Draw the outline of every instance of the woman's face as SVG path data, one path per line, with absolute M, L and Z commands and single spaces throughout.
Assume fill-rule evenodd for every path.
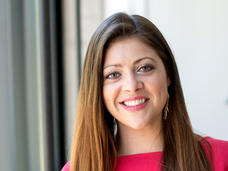
M 164 65 L 154 49 L 136 38 L 128 38 L 123 40 L 117 40 L 111 44 L 106 53 L 103 70 L 104 79 L 103 88 L 103 96 L 105 105 L 110 113 L 118 122 L 118 124 L 135 129 L 142 129 L 155 123 L 162 121 L 162 111 L 166 102 L 168 94 L 168 87 L 170 83 L 166 73 Z

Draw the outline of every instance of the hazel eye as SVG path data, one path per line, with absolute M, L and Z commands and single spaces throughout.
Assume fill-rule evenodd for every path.
M 105 75 L 105 79 L 116 79 L 120 77 L 120 74 L 118 72 L 114 72 L 112 73 L 111 73 L 106 76 Z
M 137 72 L 148 72 L 154 69 L 154 67 L 149 65 L 142 65 L 144 66 L 140 66 L 137 70 Z

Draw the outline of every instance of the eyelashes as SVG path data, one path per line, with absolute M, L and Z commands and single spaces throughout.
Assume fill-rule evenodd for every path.
M 148 72 L 152 70 L 153 69 L 155 68 L 151 65 L 142 65 L 137 68 L 137 72 Z
M 106 76 L 105 75 L 105 79 L 115 79 L 119 77 L 120 77 L 120 73 L 116 72 L 113 72 L 111 73 Z
M 142 65 L 136 68 L 136 72 L 139 73 L 146 73 L 152 71 L 154 68 L 154 66 L 150 65 L 146 64 L 148 65 Z M 105 76 L 103 77 L 106 79 L 115 80 L 113 79 L 118 79 L 121 75 L 119 72 L 115 71 L 113 72 L 111 72 Z

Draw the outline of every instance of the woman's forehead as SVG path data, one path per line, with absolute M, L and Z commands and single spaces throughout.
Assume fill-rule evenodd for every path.
M 104 65 L 109 65 L 118 62 L 130 62 L 135 63 L 143 58 L 145 60 L 152 60 L 156 61 L 156 58 L 160 58 L 154 49 L 139 39 L 137 38 L 127 38 L 129 39 L 124 39 L 113 42 L 107 50 L 105 56 L 105 60 Z

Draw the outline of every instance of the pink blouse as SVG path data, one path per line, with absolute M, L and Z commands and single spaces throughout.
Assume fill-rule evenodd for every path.
M 152 152 L 150 153 L 143 153 L 124 156 L 119 156 L 117 160 L 117 166 L 116 171 L 160 171 L 161 169 L 161 164 L 162 152 Z M 215 139 L 208 137 L 204 138 L 209 142 L 212 148 L 213 157 L 214 171 L 228 171 L 228 141 L 224 141 Z M 62 171 L 70 171 L 70 164 L 69 162 L 63 167 Z M 206 148 L 206 144 L 202 143 L 205 147 Z M 208 153 L 207 149 L 207 153 L 208 155 Z

